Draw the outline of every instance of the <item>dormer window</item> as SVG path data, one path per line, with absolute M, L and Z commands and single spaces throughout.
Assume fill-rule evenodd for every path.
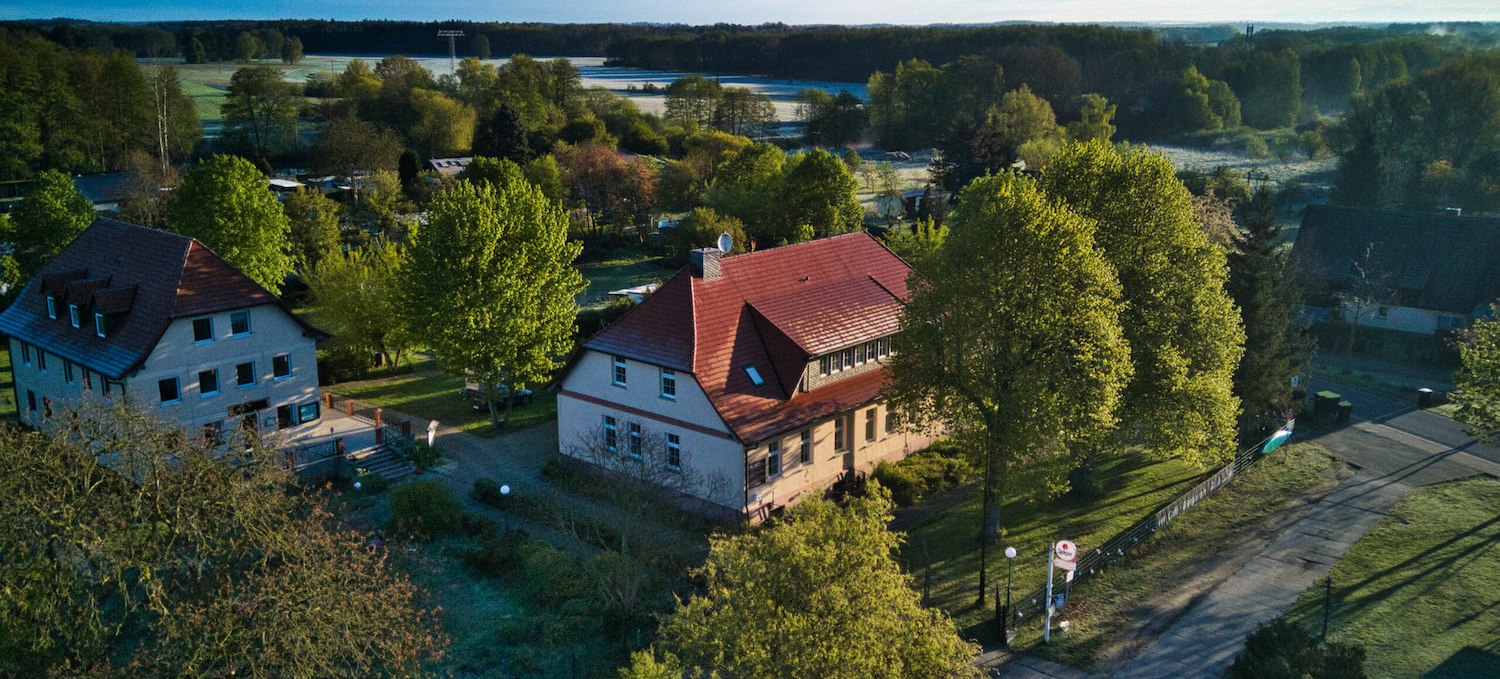
M 97 312 L 94 315 L 94 326 L 96 334 L 99 338 L 107 338 L 106 321 L 104 314 Z
M 49 294 L 46 298 L 46 306 L 48 317 L 51 319 L 56 320 L 57 316 L 55 298 Z
M 751 382 L 756 388 L 764 385 L 765 381 L 754 365 L 747 365 L 744 369 Z
M 68 306 L 70 323 L 73 328 L 80 328 L 80 315 L 78 307 L 76 304 L 69 304 Z
M 214 338 L 212 317 L 205 317 L 192 320 L 193 336 L 195 343 L 203 343 L 212 342 Z

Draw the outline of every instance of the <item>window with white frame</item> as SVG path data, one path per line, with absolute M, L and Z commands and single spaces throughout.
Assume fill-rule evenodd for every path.
M 812 462 L 812 439 L 811 432 L 806 430 L 801 432 L 799 446 L 799 459 L 802 464 L 808 464 Z
M 616 386 L 627 386 L 627 372 L 626 359 L 619 356 L 613 356 L 612 384 Z
M 37 349 L 37 369 L 44 372 L 47 370 L 47 352 L 39 347 Z
M 877 408 L 869 408 L 865 414 L 865 441 L 870 442 L 875 441 L 877 427 L 876 423 L 877 417 Z
M 57 317 L 55 297 L 48 294 L 46 297 L 46 308 L 49 319 L 55 320 Z
M 75 304 L 68 304 L 70 325 L 75 328 L 81 328 L 80 315 L 79 307 Z
M 643 444 L 642 428 L 640 424 L 636 422 L 630 422 L 628 425 L 628 452 L 629 456 L 639 460 L 642 454 Z
M 677 386 L 675 370 L 662 367 L 660 377 L 660 396 L 665 399 L 676 400 L 677 392 Z
M 886 406 L 885 411 L 884 430 L 887 435 L 892 434 L 895 429 L 895 419 L 892 414 L 891 407 Z
M 679 435 L 669 433 L 666 437 L 666 451 L 667 455 L 666 464 L 669 470 L 676 471 L 681 471 L 681 452 L 680 439 Z
M 612 416 L 607 415 L 603 417 L 603 423 L 604 443 L 606 450 L 613 453 L 617 451 L 617 426 L 616 419 Z
M 782 468 L 782 463 L 781 442 L 777 440 L 768 443 L 767 465 L 766 466 L 768 478 L 776 478 L 781 474 Z
M 101 338 L 107 338 L 106 321 L 104 314 L 97 312 L 94 315 L 94 324 L 96 335 Z

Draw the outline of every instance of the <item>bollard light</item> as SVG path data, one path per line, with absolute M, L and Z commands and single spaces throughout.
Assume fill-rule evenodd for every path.
M 503 495 L 508 495 L 511 491 L 510 485 L 502 485 L 499 492 Z

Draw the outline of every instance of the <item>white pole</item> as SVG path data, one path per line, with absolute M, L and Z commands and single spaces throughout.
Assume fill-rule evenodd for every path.
M 1047 570 L 1046 599 L 1045 604 L 1046 608 L 1044 634 L 1044 643 L 1050 643 L 1050 636 L 1051 622 L 1053 611 L 1053 589 L 1054 549 L 1048 548 L 1046 555 L 1048 565 Z

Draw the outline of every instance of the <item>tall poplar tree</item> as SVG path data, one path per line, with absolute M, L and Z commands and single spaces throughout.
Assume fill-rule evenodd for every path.
M 901 333 L 896 336 L 888 394 L 901 422 L 938 421 L 980 453 L 984 469 L 979 595 L 982 601 L 986 584 L 984 563 L 989 544 L 998 537 L 1002 502 L 1008 491 L 1026 488 L 1048 491 L 1063 487 L 1074 458 L 1069 448 L 1112 428 L 1121 394 L 1130 377 L 1129 350 L 1119 321 L 1122 311 L 1119 282 L 1094 240 L 1095 223 L 1045 195 L 1034 180 L 1016 173 L 979 177 L 964 190 L 948 225 L 950 230 L 935 255 L 926 259 L 920 276 L 910 278 L 911 297 L 903 312 Z
M 586 284 L 571 263 L 581 251 L 581 244 L 567 240 L 568 220 L 564 211 L 527 180 L 509 172 L 498 183 L 479 185 L 461 180 L 435 198 L 411 246 L 404 287 L 413 331 L 432 348 L 447 371 L 473 379 L 484 387 L 494 428 L 503 428 L 508 420 L 511 399 L 506 399 L 504 421 L 497 409 L 496 385 L 516 389 L 545 380 L 570 348 L 577 308 L 574 297 Z
M 1245 235 L 1237 250 L 1229 255 L 1230 276 L 1228 289 L 1241 309 L 1245 326 L 1245 352 L 1235 376 L 1235 394 L 1240 398 L 1247 424 L 1276 421 L 1291 403 L 1291 380 L 1306 364 L 1312 343 L 1293 322 L 1301 301 L 1288 247 L 1280 241 L 1281 228 L 1275 223 L 1276 207 L 1269 190 L 1261 189 L 1241 211 Z

